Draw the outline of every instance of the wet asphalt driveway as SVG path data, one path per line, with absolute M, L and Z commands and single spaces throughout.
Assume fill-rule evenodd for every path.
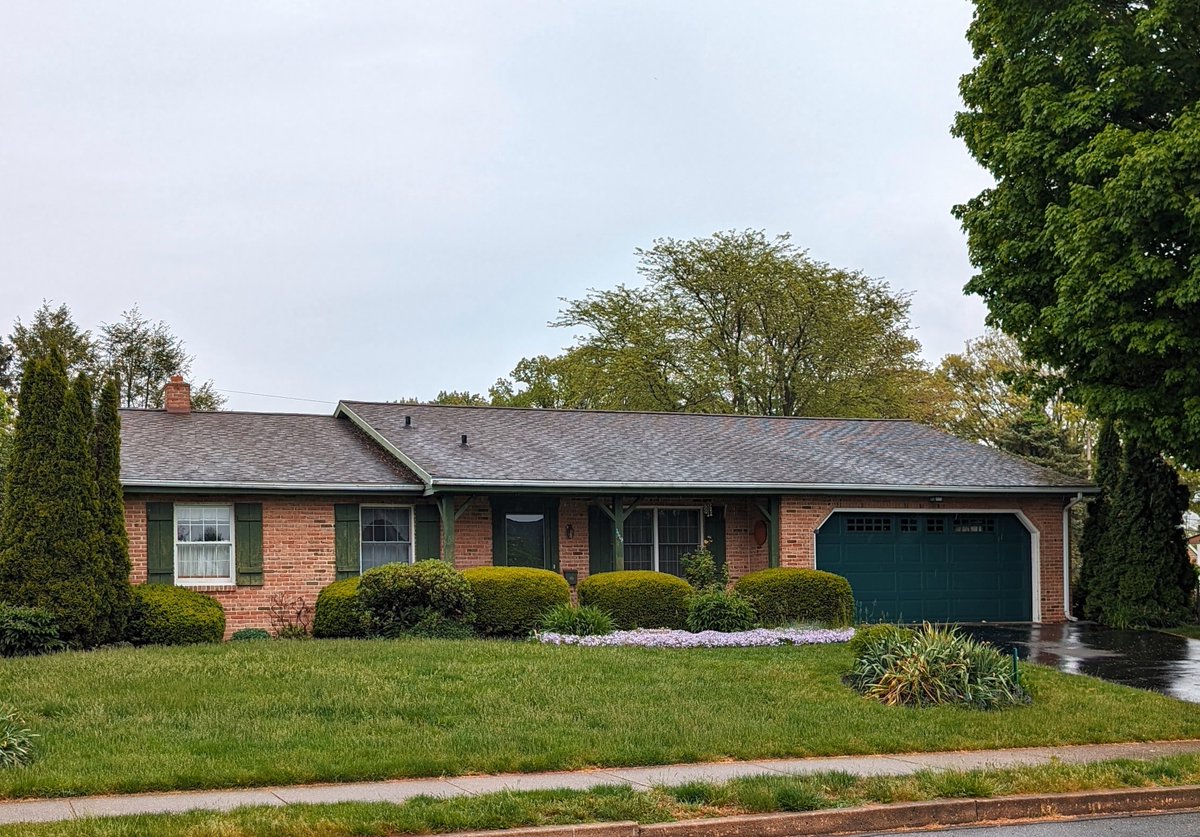
M 1200 640 L 1191 640 L 1154 631 L 1130 631 L 1110 629 L 1091 623 L 1070 623 L 1063 625 L 1033 625 L 963 624 L 962 629 L 977 638 L 986 640 L 1007 651 L 1015 646 L 1021 658 L 1069 673 L 1090 675 L 1112 682 L 1155 691 L 1183 700 L 1200 703 Z

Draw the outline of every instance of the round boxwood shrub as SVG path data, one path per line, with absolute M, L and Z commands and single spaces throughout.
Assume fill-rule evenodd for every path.
M 270 640 L 270 634 L 267 630 L 259 628 L 244 628 L 233 633 L 230 638 L 233 642 L 260 641 Z
M 475 598 L 474 624 L 477 631 L 484 636 L 501 637 L 525 637 L 537 628 L 544 614 L 557 605 L 567 605 L 570 601 L 570 589 L 564 577 L 557 573 L 543 569 L 516 567 L 480 567 L 463 571 L 462 575 L 469 583 Z
M 312 626 L 312 635 L 317 638 L 361 638 L 366 636 L 368 632 L 367 620 L 358 598 L 360 578 L 356 577 L 335 582 L 323 588 L 317 598 Z
M 181 587 L 153 584 L 133 586 L 133 607 L 128 625 L 129 641 L 136 645 L 177 645 L 210 642 L 221 642 L 225 628 L 225 613 L 217 601 L 201 593 Z
M 408 564 L 393 563 L 369 570 L 361 576 L 358 589 L 358 600 L 369 621 L 370 632 L 383 636 L 397 636 L 406 634 L 419 624 L 427 624 L 434 618 L 469 625 L 474 611 L 474 595 L 467 580 L 449 564 L 437 559 Z
M 684 629 L 686 624 L 691 588 L 685 580 L 669 574 L 651 571 L 617 571 L 591 575 L 578 586 L 578 596 L 580 605 L 595 607 L 608 613 L 616 627 L 623 630 L 635 628 L 661 628 Z
M 711 588 L 693 596 L 690 601 L 687 619 L 687 630 L 696 633 L 704 631 L 738 632 L 752 630 L 758 622 L 753 606 L 741 596 L 718 589 Z
M 841 576 L 817 570 L 793 568 L 773 568 L 750 573 L 737 580 L 734 590 L 754 606 L 761 624 L 768 627 L 798 623 L 819 623 L 835 627 L 849 626 L 854 610 L 853 596 L 849 582 Z

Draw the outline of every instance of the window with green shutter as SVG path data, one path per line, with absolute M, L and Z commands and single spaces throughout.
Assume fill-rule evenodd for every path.
M 147 583 L 172 585 L 174 581 L 174 545 L 175 541 L 174 518 L 174 505 L 168 502 L 148 502 L 146 506 L 147 516 Z

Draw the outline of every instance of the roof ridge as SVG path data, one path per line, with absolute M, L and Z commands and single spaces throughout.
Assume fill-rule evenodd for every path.
M 213 416 L 228 415 L 248 415 L 290 417 L 333 419 L 337 418 L 330 413 L 300 413 L 272 411 L 214 410 L 192 410 L 187 413 L 169 415 L 209 415 Z M 166 409 L 154 408 L 120 408 L 119 413 L 152 414 L 168 415 Z

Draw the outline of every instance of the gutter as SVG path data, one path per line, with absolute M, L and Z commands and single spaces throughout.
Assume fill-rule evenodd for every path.
M 246 491 L 301 492 L 410 493 L 422 492 L 422 487 L 410 484 L 394 485 L 339 483 L 293 483 L 259 482 L 190 481 L 121 480 L 123 489 L 198 491 Z
M 1064 612 L 1066 619 L 1070 622 L 1076 622 L 1079 620 L 1071 614 L 1072 604 L 1070 584 L 1070 510 L 1085 499 L 1082 490 L 1064 506 L 1063 513 L 1063 574 Z
M 518 491 L 531 489 L 593 492 L 599 494 L 614 493 L 679 492 L 726 493 L 795 493 L 818 492 L 870 493 L 902 493 L 967 495 L 988 494 L 1043 494 L 1058 495 L 1074 493 L 1079 496 L 1097 493 L 1099 489 L 1093 486 L 975 486 L 785 483 L 734 483 L 587 481 L 460 479 L 431 477 L 424 492 L 428 495 L 455 489 L 471 490 L 490 489 L 501 491 Z

